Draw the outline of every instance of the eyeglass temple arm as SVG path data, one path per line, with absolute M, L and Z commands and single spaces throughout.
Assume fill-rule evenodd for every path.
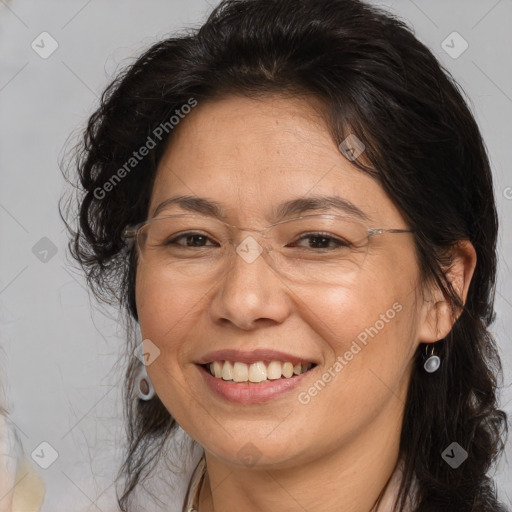
M 122 237 L 126 242 L 133 242 L 137 234 L 138 228 L 140 227 L 140 223 L 135 225 L 129 225 L 123 230 Z M 375 235 L 385 233 L 413 233 L 413 230 L 395 229 L 381 229 L 376 228 L 368 230 L 370 235 Z
M 122 238 L 123 238 L 125 242 L 133 242 L 137 234 L 137 231 L 139 227 L 139 225 L 129 225 L 123 230 L 122 234 Z
M 370 235 L 374 235 L 386 233 L 414 233 L 414 231 L 413 230 L 395 229 L 380 229 L 374 228 L 376 229 L 370 229 L 369 232 Z

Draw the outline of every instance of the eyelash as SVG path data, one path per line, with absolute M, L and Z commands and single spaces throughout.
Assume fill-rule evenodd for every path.
M 349 247 L 350 244 L 337 237 L 334 236 L 328 233 L 317 232 L 313 232 L 304 234 L 293 243 L 297 243 L 299 241 L 307 239 L 320 238 L 335 242 L 337 247 Z M 202 233 L 194 232 L 186 232 L 166 242 L 165 245 L 169 245 L 176 244 L 180 239 L 194 236 L 201 237 L 211 240 L 208 236 Z M 193 246 L 182 245 L 182 247 L 189 248 L 193 248 Z M 328 250 L 332 250 L 335 248 L 327 248 Z M 309 249 L 315 249 L 310 247 L 309 247 Z M 198 248 L 206 247 L 202 246 Z M 325 250 L 326 248 L 320 248 Z

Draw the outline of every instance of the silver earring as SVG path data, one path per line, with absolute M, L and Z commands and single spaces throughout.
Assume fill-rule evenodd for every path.
M 150 400 L 155 396 L 155 392 L 144 365 L 142 365 L 139 370 L 136 380 L 136 385 L 139 399 L 146 401 Z
M 424 368 L 427 373 L 432 373 L 438 370 L 440 366 L 441 362 L 440 357 L 434 354 L 434 346 L 431 346 L 430 351 L 430 356 L 428 353 L 428 344 L 425 352 L 427 357 L 424 363 Z

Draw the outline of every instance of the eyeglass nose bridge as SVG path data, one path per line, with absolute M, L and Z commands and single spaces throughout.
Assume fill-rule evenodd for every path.
M 266 234 L 275 226 L 273 225 L 267 226 L 261 229 L 242 227 L 227 224 L 232 228 L 236 229 L 238 233 L 250 233 L 243 237 L 242 241 L 238 243 L 231 241 L 236 253 L 247 263 L 253 263 L 264 251 L 268 254 L 274 250 L 272 242 Z

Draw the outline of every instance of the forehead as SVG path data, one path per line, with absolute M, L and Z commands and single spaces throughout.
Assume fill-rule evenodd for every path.
M 179 123 L 172 134 L 158 168 L 149 211 L 151 217 L 160 204 L 175 195 L 209 198 L 219 203 L 223 214 L 233 221 L 242 221 L 257 218 L 272 222 L 284 203 L 300 198 L 304 200 L 320 196 L 337 197 L 356 207 L 370 220 L 400 220 L 399 213 L 382 188 L 374 179 L 357 168 L 342 155 L 323 120 L 319 102 L 276 95 L 257 99 L 238 96 L 229 96 L 219 100 L 201 103 Z M 178 208 L 175 202 L 170 208 Z

